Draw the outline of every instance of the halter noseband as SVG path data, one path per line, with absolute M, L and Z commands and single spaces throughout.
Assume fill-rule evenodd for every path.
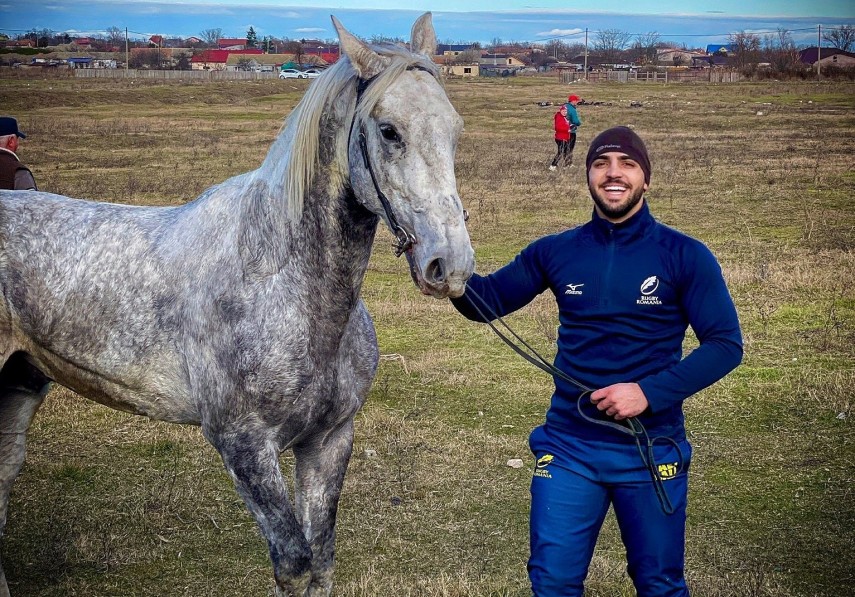
M 398 222 L 388 198 L 381 190 L 369 157 L 366 138 L 362 124 L 358 134 L 358 141 L 364 164 L 370 175 L 378 199 L 383 207 L 388 224 L 397 240 L 395 247 L 395 254 L 397 258 L 410 249 L 416 242 L 416 238 Z M 365 91 L 377 76 L 367 79 L 358 78 L 356 102 L 357 108 Z M 356 120 L 355 115 L 350 128 L 348 141 L 349 148 L 353 130 Z M 408 67 L 409 70 L 420 67 Z

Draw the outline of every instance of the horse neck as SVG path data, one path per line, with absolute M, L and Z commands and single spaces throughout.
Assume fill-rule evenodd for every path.
M 379 218 L 358 204 L 350 188 L 347 164 L 338 164 L 336 148 L 341 144 L 347 144 L 350 124 L 346 114 L 346 97 L 340 99 L 326 107 L 321 121 L 319 157 L 313 180 L 305 193 L 300 221 L 295 222 L 288 218 L 287 168 L 291 165 L 291 153 L 296 132 L 295 123 L 291 118 L 272 146 L 265 161 L 252 177 L 254 186 L 260 191 L 249 193 L 249 212 L 264 213 L 273 236 L 284 241 L 267 246 L 273 253 L 269 256 L 281 266 L 298 263 L 308 271 L 320 272 L 332 284 L 349 287 L 358 295 L 367 267 Z M 259 209 L 258 201 L 265 203 L 265 208 Z

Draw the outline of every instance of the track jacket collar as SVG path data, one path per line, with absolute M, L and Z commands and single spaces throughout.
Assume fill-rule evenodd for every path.
M 629 219 L 617 224 L 611 222 L 599 216 L 594 208 L 591 223 L 595 238 L 603 240 L 611 239 L 623 245 L 644 237 L 652 228 L 656 222 L 649 209 L 646 199 L 642 199 L 643 203 L 641 209 Z

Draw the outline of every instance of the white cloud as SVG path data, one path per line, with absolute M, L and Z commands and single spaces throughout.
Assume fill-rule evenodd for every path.
M 536 37 L 545 37 L 549 38 L 560 37 L 565 37 L 584 33 L 584 29 L 576 28 L 570 29 L 553 29 L 549 31 L 542 32 L 536 33 Z
M 325 32 L 327 29 L 316 27 L 306 27 L 304 28 L 298 28 L 293 31 L 301 33 L 318 33 Z

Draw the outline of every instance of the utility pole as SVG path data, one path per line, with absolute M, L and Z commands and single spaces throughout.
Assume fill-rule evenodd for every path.
M 128 30 L 126 26 L 125 35 L 125 40 L 126 44 L 125 53 L 126 54 L 125 69 L 126 77 L 128 76 L 129 60 L 129 55 L 128 34 Z
M 817 73 L 818 79 L 821 79 L 821 65 L 820 67 L 821 59 L 821 23 L 818 27 L 818 31 L 817 62 Z
M 588 27 L 585 30 L 585 42 L 584 65 L 584 70 L 585 80 L 589 79 L 588 78 Z

